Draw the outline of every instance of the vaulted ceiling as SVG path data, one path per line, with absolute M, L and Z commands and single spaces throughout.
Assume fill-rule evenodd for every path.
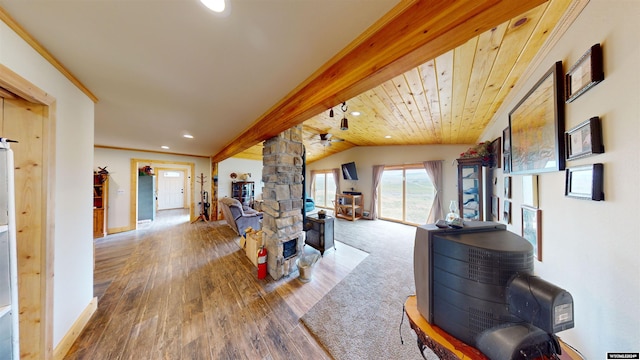
M 469 144 L 477 142 L 488 124 L 538 54 L 556 26 L 570 7 L 572 1 L 555 1 L 551 0 L 535 7 L 472 38 L 460 45 L 346 101 L 346 106 L 339 103 L 332 107 L 334 118 L 330 117 L 330 108 L 303 122 L 304 139 L 307 150 L 307 161 L 311 162 L 356 146 L 451 144 Z M 257 159 L 261 157 L 261 146 L 259 144 L 237 155 L 241 157 Z M 341 120 L 345 116 L 348 120 L 348 130 L 341 130 Z M 329 134 L 329 141 L 322 141 L 321 134 Z M 360 116 L 353 116 L 351 112 L 358 112 Z
M 296 124 L 302 123 L 309 162 L 355 146 L 410 144 L 466 144 L 475 142 L 529 66 L 572 4 L 583 0 L 461 0 L 457 1 L 383 0 L 328 1 L 230 0 L 227 13 L 213 16 L 195 0 L 167 1 L 128 1 L 0 0 L 2 19 L 56 61 L 78 82 L 80 88 L 97 101 L 95 115 L 95 145 L 100 146 L 213 157 L 216 162 L 233 155 L 261 159 L 260 142 Z M 347 105 L 348 130 L 340 130 L 342 101 Z M 321 141 L 320 134 L 329 133 L 332 141 Z M 182 138 L 188 132 L 194 139 Z M 329 117 L 330 107 L 336 116 Z

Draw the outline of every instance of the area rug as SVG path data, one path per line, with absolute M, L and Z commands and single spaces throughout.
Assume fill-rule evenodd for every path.
M 302 317 L 303 323 L 334 358 L 339 360 L 376 359 L 422 359 L 415 334 L 411 329 L 407 319 L 403 312 L 403 305 L 407 297 L 415 293 L 413 273 L 413 243 L 415 235 L 415 227 L 377 220 L 373 221 L 363 220 L 352 222 L 338 220 L 335 224 L 335 239 L 346 244 L 371 254 Z M 428 360 L 439 359 L 428 348 L 424 354 Z

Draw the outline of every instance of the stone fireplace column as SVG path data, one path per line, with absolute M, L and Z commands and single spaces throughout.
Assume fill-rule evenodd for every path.
M 263 172 L 262 179 L 264 183 L 263 194 L 263 240 L 267 250 L 267 261 L 268 271 L 272 278 L 277 280 L 284 276 L 288 276 L 295 268 L 295 260 L 301 255 L 304 242 L 304 237 L 302 211 L 304 204 L 302 197 L 303 177 L 302 170 L 303 160 L 302 127 L 298 125 L 264 142 L 263 153 Z M 287 247 L 287 254 L 282 250 Z

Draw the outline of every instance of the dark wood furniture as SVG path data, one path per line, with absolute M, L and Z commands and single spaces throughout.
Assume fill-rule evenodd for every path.
M 343 194 L 337 194 L 335 202 L 335 215 L 337 218 L 341 218 L 349 220 L 354 221 L 362 218 L 364 209 L 363 206 L 363 195 Z
M 107 216 L 108 194 L 108 174 L 102 174 L 94 173 L 93 178 L 93 237 L 98 238 L 106 236 L 107 232 Z
M 334 234 L 334 217 L 327 215 L 323 218 L 319 218 L 318 214 L 313 214 L 306 217 L 306 224 L 305 229 L 307 229 L 305 243 L 320 251 L 321 255 L 323 255 L 325 251 L 333 247 L 335 251 Z
M 482 158 L 457 158 L 458 166 L 458 202 L 460 210 L 460 216 L 465 220 L 474 220 L 481 221 L 485 220 L 483 211 L 485 206 L 483 202 L 483 192 L 484 188 L 483 183 L 484 171 Z
M 237 181 L 232 183 L 231 197 L 236 199 L 241 202 L 242 205 L 252 207 L 254 200 L 254 181 Z

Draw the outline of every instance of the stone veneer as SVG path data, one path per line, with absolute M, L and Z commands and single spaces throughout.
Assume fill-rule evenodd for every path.
M 304 204 L 302 197 L 303 187 L 303 176 L 302 172 L 303 162 L 302 126 L 296 126 L 263 143 L 263 168 L 262 181 L 264 181 L 262 210 L 264 214 L 262 226 L 263 234 L 263 240 L 267 250 L 267 259 L 268 273 L 276 280 L 288 275 L 295 270 L 295 260 L 301 255 L 304 242 L 303 220 L 301 211 Z M 296 238 L 296 255 L 286 261 L 283 256 L 283 243 Z

